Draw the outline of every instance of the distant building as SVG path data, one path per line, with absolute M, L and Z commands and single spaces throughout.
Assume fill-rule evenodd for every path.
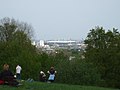
M 39 44 L 40 42 L 39 46 L 40 44 L 40 47 L 44 47 L 44 40 L 40 40 Z
M 45 40 L 41 40 L 37 41 L 33 41 L 32 44 L 33 45 L 34 45 L 38 48 L 42 49 L 44 51 L 50 51 L 51 52 L 56 50 L 57 49 L 70 49 L 68 50 L 74 49 L 80 51 L 82 48 L 83 50 L 87 47 L 86 46 L 83 42 L 84 41 L 70 40 L 49 40 L 43 41 Z

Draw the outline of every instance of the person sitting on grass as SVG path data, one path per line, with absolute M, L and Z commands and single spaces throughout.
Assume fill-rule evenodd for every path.
M 48 82 L 54 82 L 55 78 L 55 74 L 57 73 L 54 68 L 55 67 L 51 67 L 49 71 L 46 72 L 49 74 Z
M 40 71 L 39 80 L 42 82 L 46 82 L 46 76 L 44 72 L 42 71 Z
M 19 82 L 17 82 L 16 78 L 15 78 L 13 73 L 9 70 L 9 65 L 8 64 L 4 64 L 3 69 L 3 70 L 0 74 L 0 81 L 1 79 L 4 83 L 3 84 L 12 86 L 16 86 L 19 85 Z

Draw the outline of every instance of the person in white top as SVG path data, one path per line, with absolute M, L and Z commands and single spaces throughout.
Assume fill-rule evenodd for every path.
M 16 77 L 19 81 L 21 78 L 21 71 L 22 69 L 20 65 L 17 65 L 16 68 Z
M 55 67 L 51 67 L 49 71 L 46 72 L 50 75 L 49 76 L 48 81 L 49 83 L 54 82 L 55 78 L 55 74 L 58 72 L 53 68 Z

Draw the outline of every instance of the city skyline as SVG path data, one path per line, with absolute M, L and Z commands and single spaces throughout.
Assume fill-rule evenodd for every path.
M 27 22 L 27 23 L 32 25 L 34 29 L 34 38 L 37 40 L 70 40 L 70 39 L 74 40 L 78 40 L 85 39 L 90 30 L 96 26 L 101 26 L 106 30 L 110 29 L 111 31 L 113 27 L 114 28 L 117 28 L 120 32 L 120 9 L 119 11 L 120 5 L 120 0 L 0 0 L 1 1 L 0 10 L 0 19 L 4 18 L 5 17 L 13 18 L 20 21 Z

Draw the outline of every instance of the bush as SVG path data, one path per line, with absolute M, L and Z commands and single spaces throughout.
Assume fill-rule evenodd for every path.
M 67 61 L 61 62 L 57 68 L 58 71 L 56 80 L 58 81 L 56 82 L 64 83 L 73 84 L 88 85 L 97 85 L 99 83 L 100 79 L 100 75 L 97 70 L 98 69 L 94 67 L 93 64 L 85 62 L 86 61 L 81 61 L 75 60 L 77 61 Z

